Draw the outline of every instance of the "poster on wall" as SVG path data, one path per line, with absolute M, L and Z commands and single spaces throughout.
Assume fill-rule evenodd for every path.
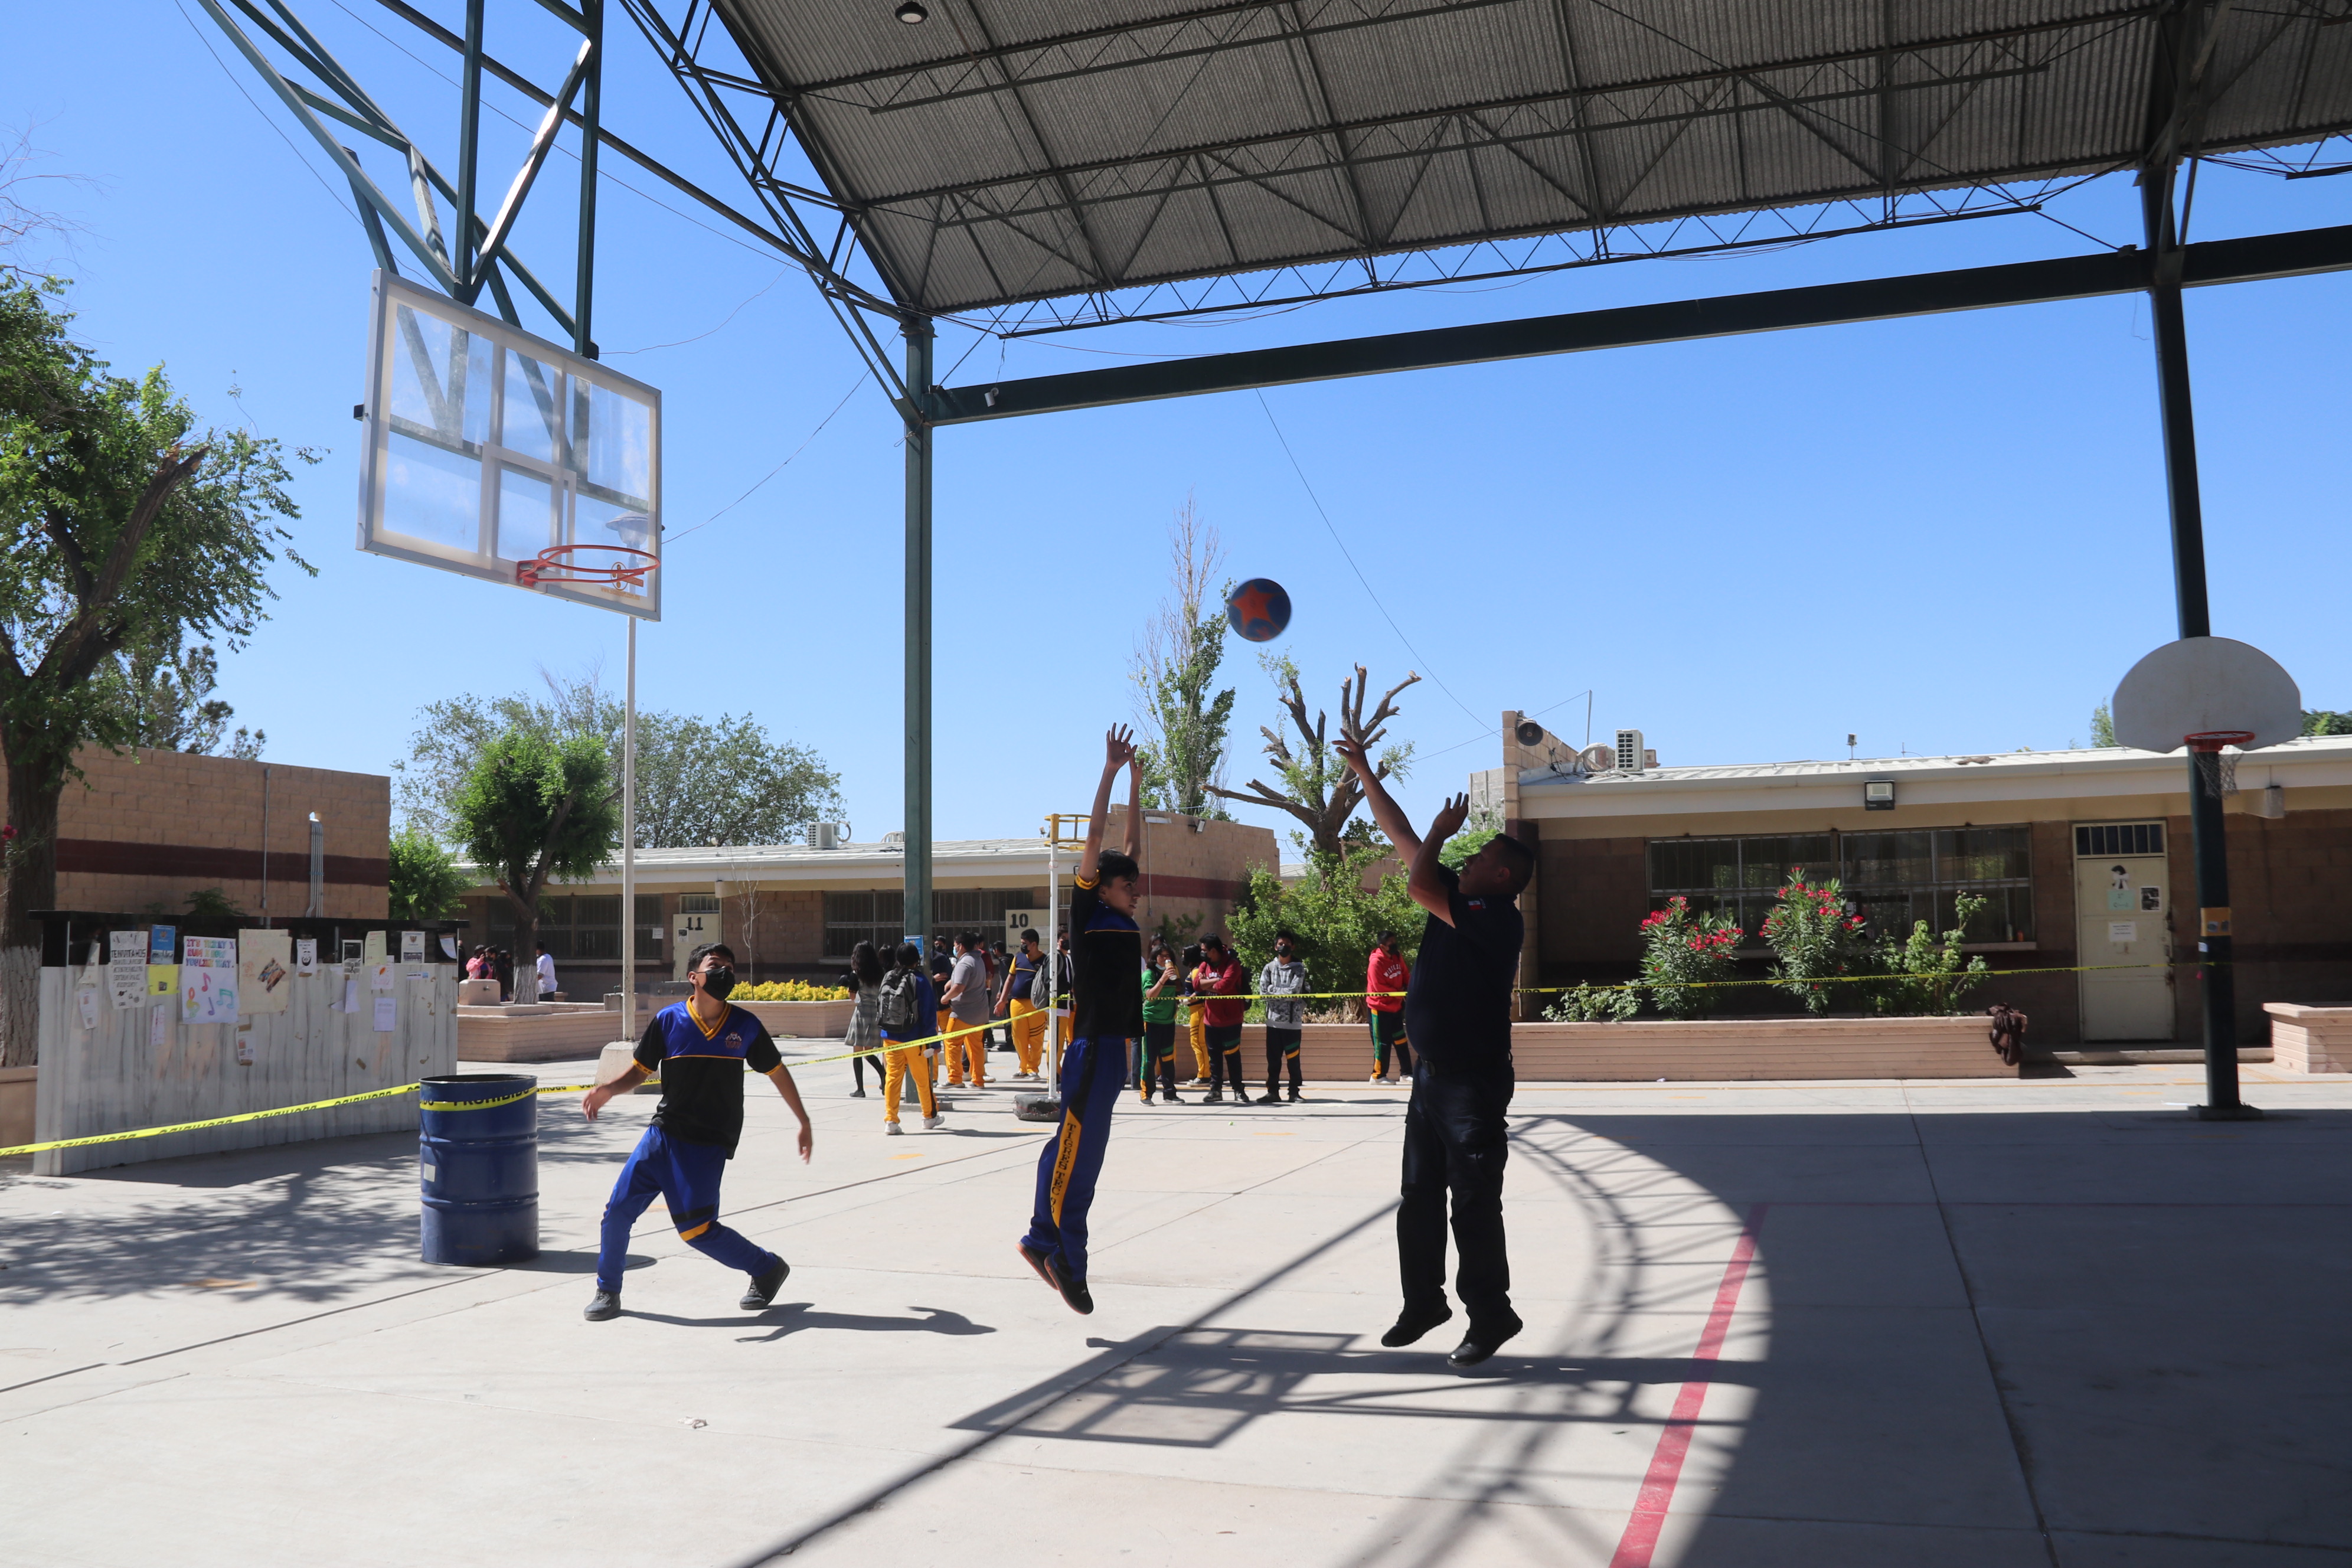
M 389 995 L 380 995 L 373 999 L 373 1031 L 380 1033 L 393 1032 L 396 1026 L 396 999 Z
M 239 1002 L 245 1015 L 283 1014 L 290 1002 L 293 955 L 290 933 L 277 930 L 241 930 L 236 940 L 238 954 Z
M 318 942 L 316 939 L 299 939 L 294 943 L 295 958 L 295 973 L 299 977 L 310 977 L 319 973 Z
M 405 965 L 420 965 L 425 961 L 425 932 L 405 931 L 401 933 L 401 962 Z
M 107 984 L 111 1005 L 115 1010 L 127 1010 L 142 1005 L 146 993 L 147 936 L 142 931 L 110 932 Z
M 234 1022 L 239 1012 L 236 940 L 190 936 L 184 939 L 184 959 L 180 973 L 181 1019 L 188 1024 Z
M 394 990 L 394 965 L 388 961 L 378 961 L 367 965 L 370 992 L 376 994 L 386 994 Z

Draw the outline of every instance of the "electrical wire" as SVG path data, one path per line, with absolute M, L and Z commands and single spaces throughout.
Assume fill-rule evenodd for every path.
M 1415 647 L 1381 600 L 1329 518 L 1281 429 L 1261 391 L 1253 390 L 1272 429 L 1323 523 L 1370 599 L 1422 668 L 1429 671 L 1429 679 L 1476 723 L 1479 716 L 1454 694 Z
M 278 124 L 266 113 L 229 69 L 178 0 L 173 0 L 174 5 L 204 47 L 233 86 L 259 117 L 287 145 L 297 160 L 321 185 L 331 200 L 356 222 L 360 221 L 358 214 L 309 161 Z
M 747 500 L 800 456 L 844 408 L 870 375 L 870 371 L 861 371 L 861 374 L 835 405 L 793 451 L 761 479 L 736 499 L 699 523 L 666 537 L 665 545 L 674 545 L 677 541 L 710 525 Z

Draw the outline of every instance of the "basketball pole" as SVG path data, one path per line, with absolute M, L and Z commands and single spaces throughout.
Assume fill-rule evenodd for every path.
M 635 892 L 635 703 L 636 681 L 637 617 L 633 614 L 625 616 L 627 624 L 625 724 L 623 753 L 622 857 L 621 884 L 622 922 L 621 1037 L 628 1042 L 635 1039 L 634 1007 L 637 929 Z
M 2177 160 L 2142 171 L 2143 219 L 2152 261 L 2149 288 L 2153 345 L 2157 362 L 2179 637 L 2211 636 L 2189 359 L 2181 300 L 2183 259 L 2172 206 Z M 2225 821 L 2222 798 L 2191 748 L 2187 756 L 2197 909 L 2196 924 L 2207 1099 L 2195 1111 L 2202 1121 L 2257 1120 L 2263 1112 L 2243 1103 L 2240 1095 Z
M 932 895 L 931 687 L 932 668 L 932 428 L 926 417 L 933 376 L 933 329 L 929 319 L 915 315 L 905 321 L 908 412 L 905 424 L 904 668 L 904 826 L 902 925 L 929 954 Z

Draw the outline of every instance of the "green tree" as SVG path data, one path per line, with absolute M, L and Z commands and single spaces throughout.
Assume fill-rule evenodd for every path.
M 1146 804 L 1192 816 L 1227 819 L 1230 815 L 1213 800 L 1211 788 L 1222 779 L 1234 693 L 1231 687 L 1212 693 L 1228 628 L 1223 602 L 1229 584 L 1213 589 L 1223 557 L 1216 531 L 1202 522 L 1190 493 L 1171 527 L 1171 593 L 1148 625 L 1130 662 L 1130 677 L 1139 689 L 1138 718 L 1145 739 L 1139 751 Z
M 1275 682 L 1279 700 L 1297 734 L 1297 748 L 1278 724 L 1261 728 L 1265 751 L 1281 784 L 1279 789 L 1254 778 L 1243 792 L 1213 785 L 1213 792 L 1226 798 L 1271 806 L 1296 817 L 1304 826 L 1315 851 L 1334 858 L 1345 853 L 1348 826 L 1363 799 L 1361 784 L 1331 745 L 1327 715 L 1318 710 L 1310 722 L 1297 668 L 1287 655 L 1262 657 L 1261 665 Z M 1375 775 L 1383 780 L 1407 776 L 1412 747 L 1410 742 L 1381 746 L 1388 721 L 1398 714 L 1394 697 L 1420 679 L 1412 672 L 1385 694 L 1368 721 L 1363 713 L 1370 679 L 1360 664 L 1340 687 L 1339 724 L 1341 735 L 1359 741 L 1375 763 Z
M 2323 736 L 2352 734 L 2352 711 L 2304 710 L 2301 734 L 2308 736 Z
M 1879 974 L 1898 977 L 1869 983 L 1871 1006 L 1877 1013 L 1899 1016 L 1947 1016 L 1956 1011 L 1958 1000 L 1990 974 L 1985 957 L 1963 953 L 1967 927 L 1990 903 L 1980 895 L 1961 892 L 1955 900 L 1955 926 L 1938 939 L 1930 933 L 1927 921 L 1918 920 L 1905 940 L 1885 939 L 1878 945 L 1874 966 Z
M 460 897 L 471 883 L 454 853 L 411 823 L 392 837 L 389 847 L 389 916 L 395 920 L 425 921 L 446 918 L 458 910 Z
M 78 750 L 91 743 L 119 752 L 139 743 L 139 718 L 116 700 L 117 684 L 100 678 L 127 649 L 179 647 L 186 633 L 237 649 L 267 614 L 267 568 L 282 555 L 308 573 L 311 568 L 285 545 L 297 509 L 285 489 L 288 455 L 278 442 L 234 428 L 205 431 L 157 367 L 136 380 L 118 376 L 69 334 L 58 283 L 0 281 L 0 746 L 8 782 L 4 877 L 0 877 L 0 1066 L 34 1060 L 38 933 L 29 912 L 55 906 L 58 808 Z
M 1307 873 L 1299 882 L 1287 888 L 1272 869 L 1255 867 L 1226 921 L 1234 950 L 1252 976 L 1272 957 L 1276 932 L 1287 929 L 1297 939 L 1299 959 L 1307 968 L 1310 993 L 1354 993 L 1356 1000 L 1340 1005 L 1349 1016 L 1360 1018 L 1366 964 L 1376 936 L 1383 930 L 1393 931 L 1408 958 L 1416 953 L 1424 918 L 1409 896 L 1404 874 L 1389 873 L 1369 890 L 1363 886 L 1365 869 L 1391 852 L 1391 846 L 1377 837 L 1350 844 L 1336 856 L 1308 849 Z
M 2105 700 L 2095 705 L 2091 716 L 2090 727 L 2094 748 L 2111 748 L 2117 745 L 2110 706 Z
M 573 735 L 559 741 L 525 731 L 500 735 L 485 747 L 452 804 L 452 822 L 470 859 L 503 890 L 515 912 L 518 975 L 528 971 L 534 956 L 541 896 L 550 879 L 584 879 L 613 856 L 619 842 L 620 810 L 608 752 L 593 736 Z M 518 999 L 536 998 L 532 987 L 518 984 Z
M 773 740 L 749 715 L 711 721 L 659 710 L 639 710 L 637 725 L 637 847 L 784 843 L 815 822 L 834 819 L 843 813 L 838 776 L 813 749 Z M 472 694 L 429 703 L 419 710 L 408 757 L 393 763 L 394 800 L 404 821 L 446 843 L 459 840 L 452 805 L 486 750 L 501 735 L 527 732 L 552 741 L 585 737 L 605 749 L 616 789 L 622 771 L 624 706 L 603 689 L 594 673 L 565 679 L 542 672 L 546 695 L 485 698 Z
M 120 704 L 135 730 L 132 746 L 257 761 L 266 743 L 266 732 L 240 726 L 232 733 L 226 729 L 235 710 L 230 703 L 212 695 L 217 681 L 218 656 L 208 643 L 187 648 L 145 643 L 121 652 L 96 679 L 110 687 L 110 700 Z

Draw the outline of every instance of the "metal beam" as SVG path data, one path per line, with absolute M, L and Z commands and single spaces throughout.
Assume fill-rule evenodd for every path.
M 905 423 L 904 685 L 904 788 L 903 931 L 928 944 L 932 914 L 932 557 L 933 429 L 918 413 L 909 413 Z M 933 374 L 933 330 L 929 320 L 918 317 L 905 323 L 906 384 L 919 403 Z
M 941 389 L 930 398 L 932 425 L 950 425 L 1213 393 L 1493 361 L 2135 292 L 2150 286 L 2149 258 L 2142 251 L 2125 250 L 2095 255 L 1640 306 L 1292 346 Z M 2352 269 L 2352 226 L 2195 244 L 2181 249 L 2181 283 L 2189 287 Z

